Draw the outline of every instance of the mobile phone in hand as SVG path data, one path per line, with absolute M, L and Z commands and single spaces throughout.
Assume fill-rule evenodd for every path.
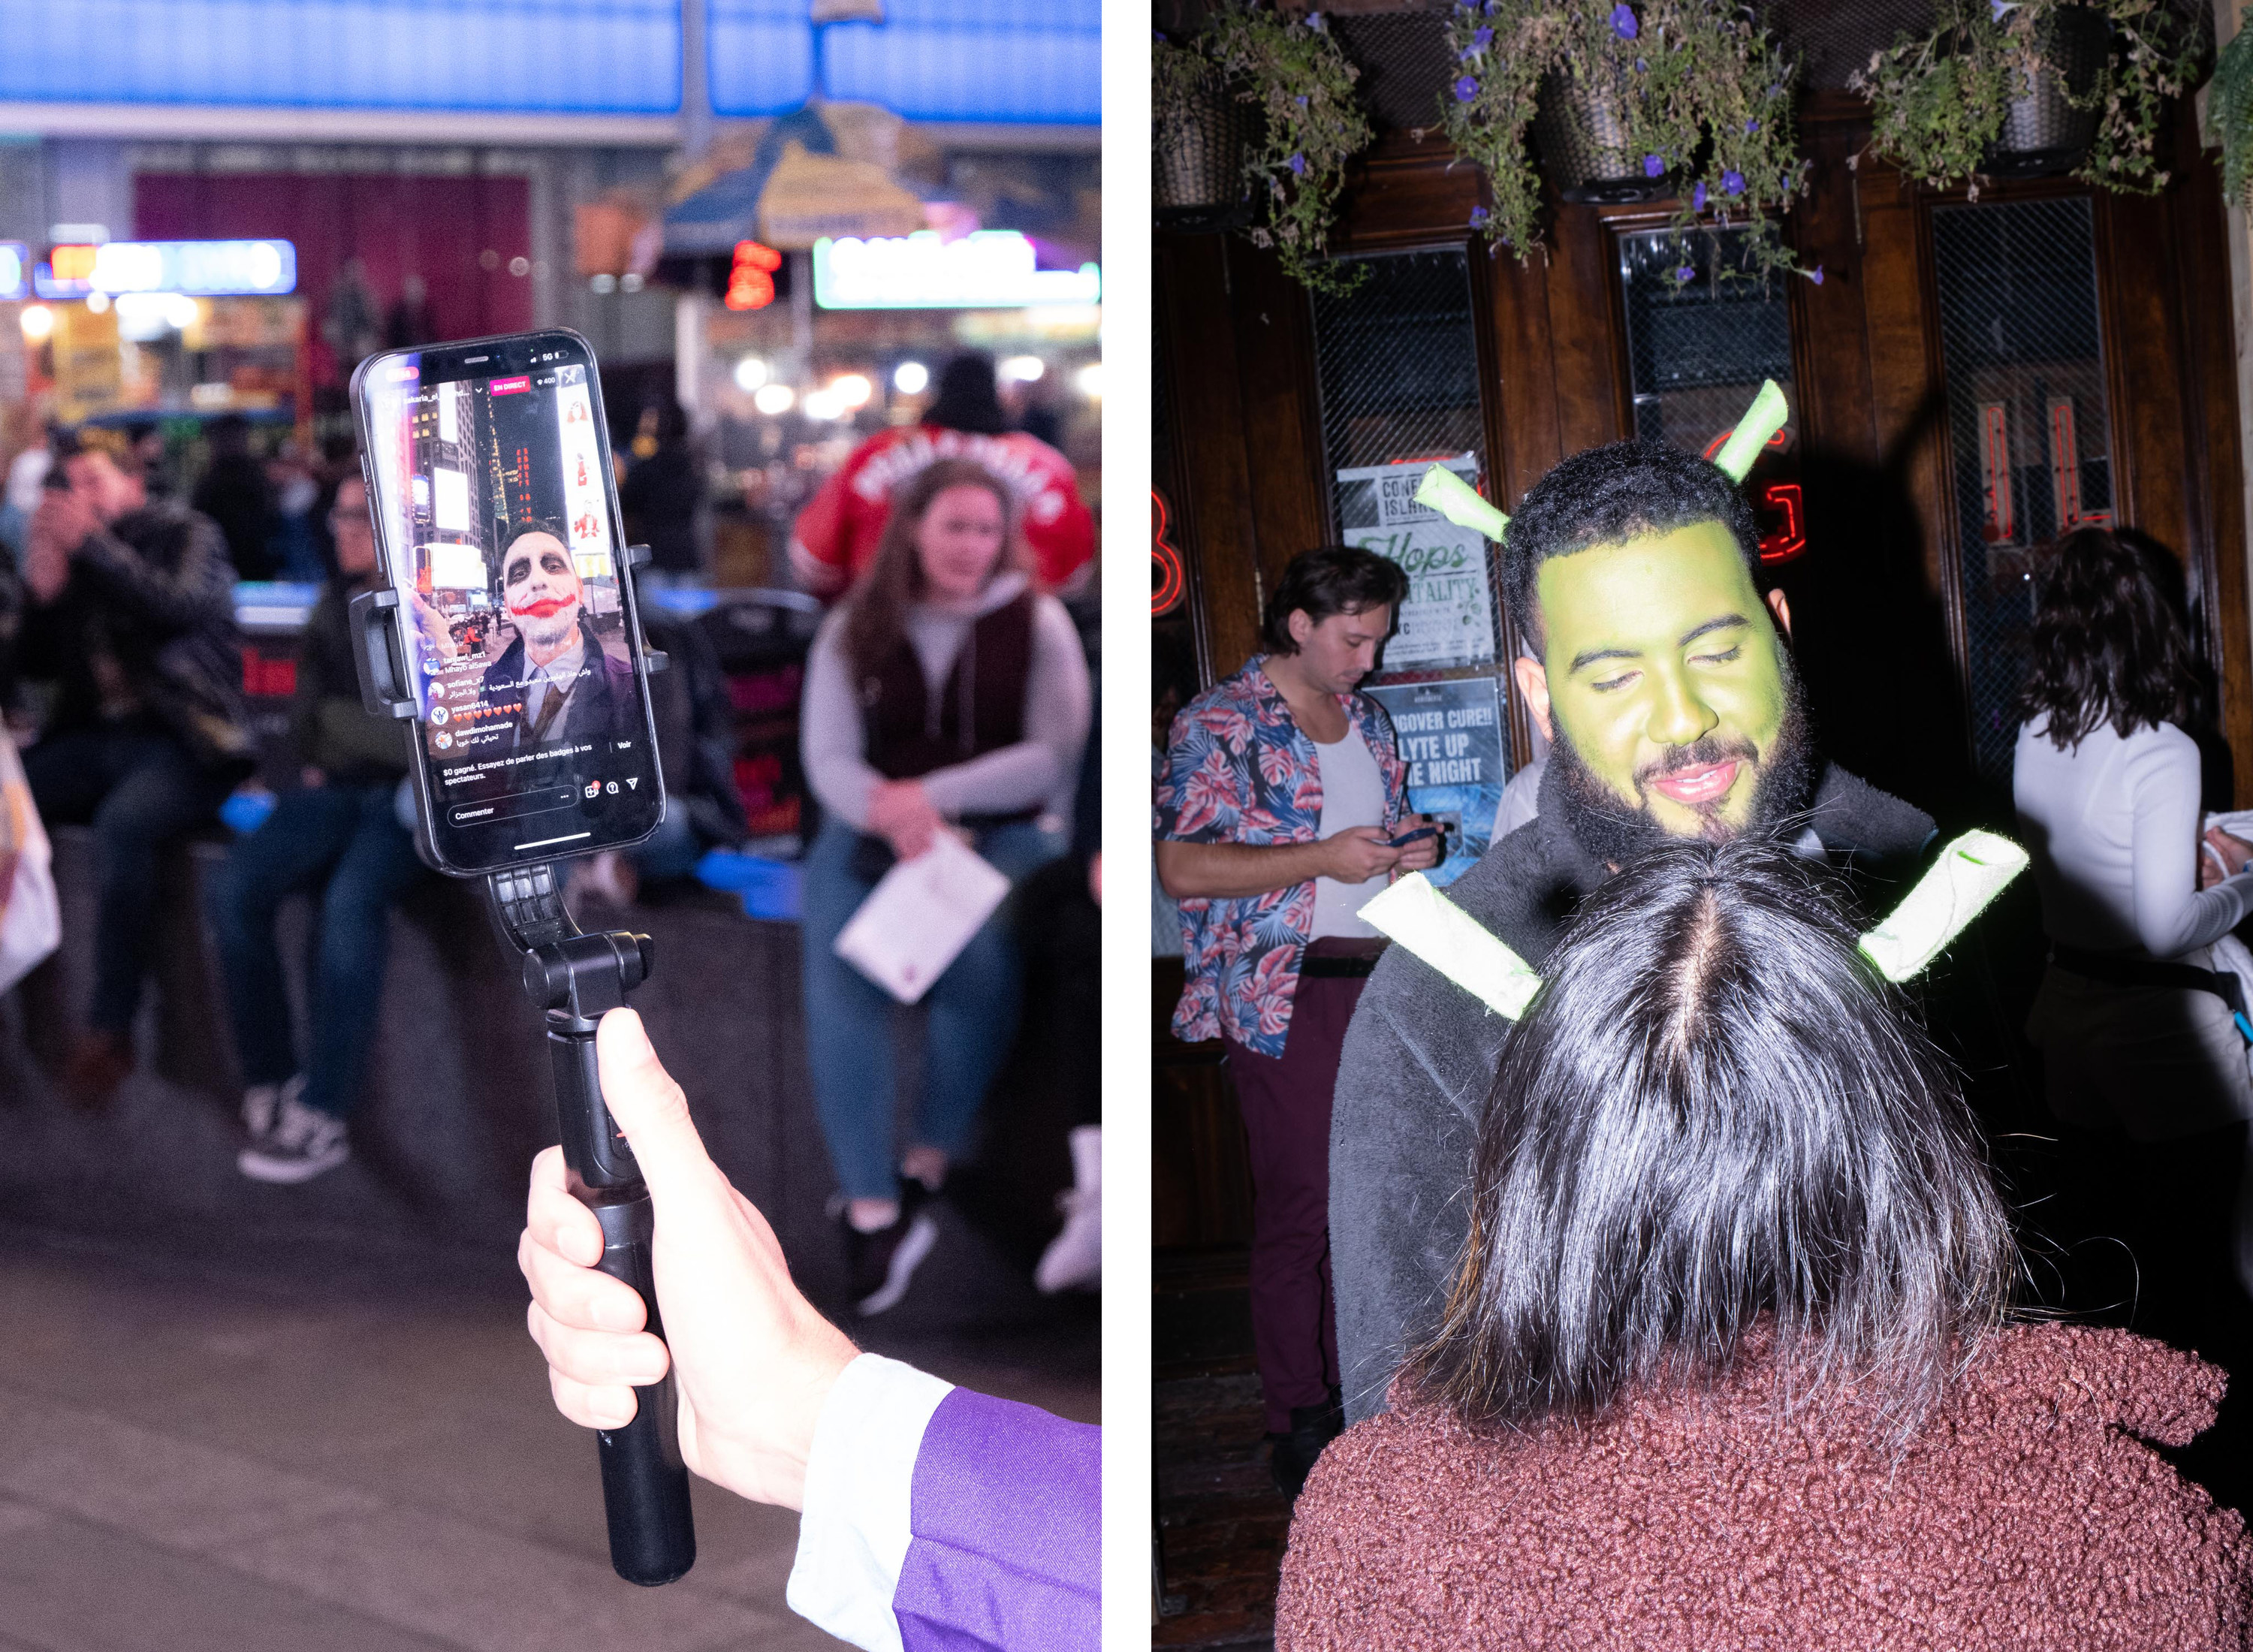
M 1410 830 L 1389 840 L 1387 846 L 1397 849 L 1405 847 L 1416 842 L 1440 835 L 1440 828 L 1435 825 L 1426 825 Z

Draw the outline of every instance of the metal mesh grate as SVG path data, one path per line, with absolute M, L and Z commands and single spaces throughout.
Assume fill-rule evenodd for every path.
M 1314 308 L 1325 450 L 1331 471 L 1455 454 L 1480 447 L 1482 437 L 1475 349 L 1467 259 L 1461 252 L 1429 252 L 1366 259 L 1370 274 L 1357 291 L 1345 296 L 1316 295 Z M 1342 512 L 1341 524 L 1358 519 Z M 1342 511 L 1356 501 L 1340 498 Z
M 1403 10 L 1354 15 L 1329 14 L 1329 27 L 1349 59 L 1361 71 L 1356 90 L 1374 126 L 1380 130 L 1430 130 L 1440 125 L 1440 94 L 1459 72 L 1447 38 L 1447 16 L 1444 10 Z
M 1744 281 L 1714 282 L 1714 260 L 1729 268 L 1742 257 L 1743 232 L 1693 236 L 1684 241 L 1664 231 L 1622 235 L 1619 251 L 1637 438 L 1704 452 L 1733 428 L 1764 379 L 1774 379 L 1789 396 L 1792 388 L 1790 336 L 1782 276 L 1758 286 Z M 1688 282 L 1677 278 L 1685 266 L 1697 273 Z
M 2029 558 L 2069 526 L 2112 519 L 2112 484 L 2090 204 L 2085 198 L 2019 204 L 1937 207 L 1933 213 L 1933 244 L 1954 476 L 1954 498 L 1975 763 L 1984 778 L 2007 784 L 2017 726 L 2013 705 L 2024 676 L 2032 603 Z

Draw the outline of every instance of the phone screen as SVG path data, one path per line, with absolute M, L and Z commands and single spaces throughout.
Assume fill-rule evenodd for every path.
M 639 627 L 616 511 L 609 447 L 590 348 L 575 334 L 558 331 L 372 358 L 354 382 L 385 575 L 398 591 L 406 669 L 418 695 L 417 783 L 429 846 L 443 870 L 469 873 L 631 843 L 650 834 L 663 818 L 663 791 L 638 646 Z

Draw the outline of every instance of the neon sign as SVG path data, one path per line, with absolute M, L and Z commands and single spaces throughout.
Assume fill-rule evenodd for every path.
M 920 231 L 905 237 L 819 239 L 812 250 L 816 303 L 827 309 L 1007 308 L 1067 304 L 1092 306 L 1101 300 L 1099 266 L 1090 262 L 1075 270 L 1039 270 L 1034 244 L 1017 231 L 978 231 L 947 242 L 934 231 Z
M 1170 512 L 1162 494 L 1154 488 L 1151 494 L 1154 519 L 1151 556 L 1153 564 L 1153 590 L 1151 612 L 1154 617 L 1168 612 L 1183 600 L 1186 589 L 1185 573 L 1180 552 L 1169 545 L 1166 537 Z
M 782 267 L 783 258 L 778 251 L 748 239 L 736 243 L 728 286 L 722 301 L 725 307 L 732 310 L 757 310 L 772 303 L 777 294 L 773 274 Z
M 1781 519 L 1781 525 L 1760 539 L 1761 559 L 1765 564 L 1795 560 L 1808 548 L 1803 521 L 1801 485 L 1792 481 L 1769 484 L 1762 491 L 1761 501 L 1773 517 Z
M 98 292 L 110 296 L 127 293 L 175 294 L 192 296 L 282 296 L 295 290 L 296 269 L 294 245 L 287 240 L 113 241 L 97 246 L 67 244 L 52 247 L 49 260 L 32 271 L 32 284 L 40 297 L 58 300 L 81 297 Z
M 28 287 L 27 276 L 30 267 L 27 246 L 18 241 L 0 241 L 0 301 L 20 300 L 27 296 Z

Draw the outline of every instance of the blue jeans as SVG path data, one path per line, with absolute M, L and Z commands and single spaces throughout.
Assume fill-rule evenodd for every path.
M 810 1064 L 818 1112 L 840 1187 L 847 1198 L 889 1199 L 896 1195 L 898 1156 L 892 1140 L 896 1093 L 891 1025 L 895 1000 L 834 951 L 834 939 L 874 886 L 853 875 L 850 862 L 857 833 L 834 819 L 825 821 L 802 865 L 802 979 Z M 1022 1008 L 1021 963 L 1008 929 L 1011 903 L 1005 902 L 924 996 L 929 1009 L 924 1075 L 915 1124 L 915 1141 L 958 1158 L 968 1148 L 987 1090 L 1008 1056 Z M 1061 838 L 1026 821 L 980 833 L 977 851 L 1015 883 L 1058 855 Z
M 88 1021 L 94 1028 L 121 1036 L 129 1035 L 149 961 L 159 893 L 157 856 L 164 844 L 211 820 L 232 788 L 228 779 L 201 768 L 178 737 L 152 728 L 122 725 L 63 734 L 46 739 L 23 755 L 24 768 L 40 814 L 48 824 L 92 823 L 96 842 L 97 900 L 94 936 L 94 985 Z
M 278 1084 L 299 1070 L 275 926 L 279 907 L 294 892 L 310 891 L 317 907 L 307 968 L 311 1052 L 302 1101 L 306 1105 L 340 1119 L 350 1112 L 358 1098 L 377 1021 L 387 952 L 389 906 L 422 873 L 410 835 L 399 826 L 393 806 L 394 785 L 331 785 L 284 794 L 266 823 L 236 846 L 213 889 L 211 903 L 228 1006 L 247 1084 Z

